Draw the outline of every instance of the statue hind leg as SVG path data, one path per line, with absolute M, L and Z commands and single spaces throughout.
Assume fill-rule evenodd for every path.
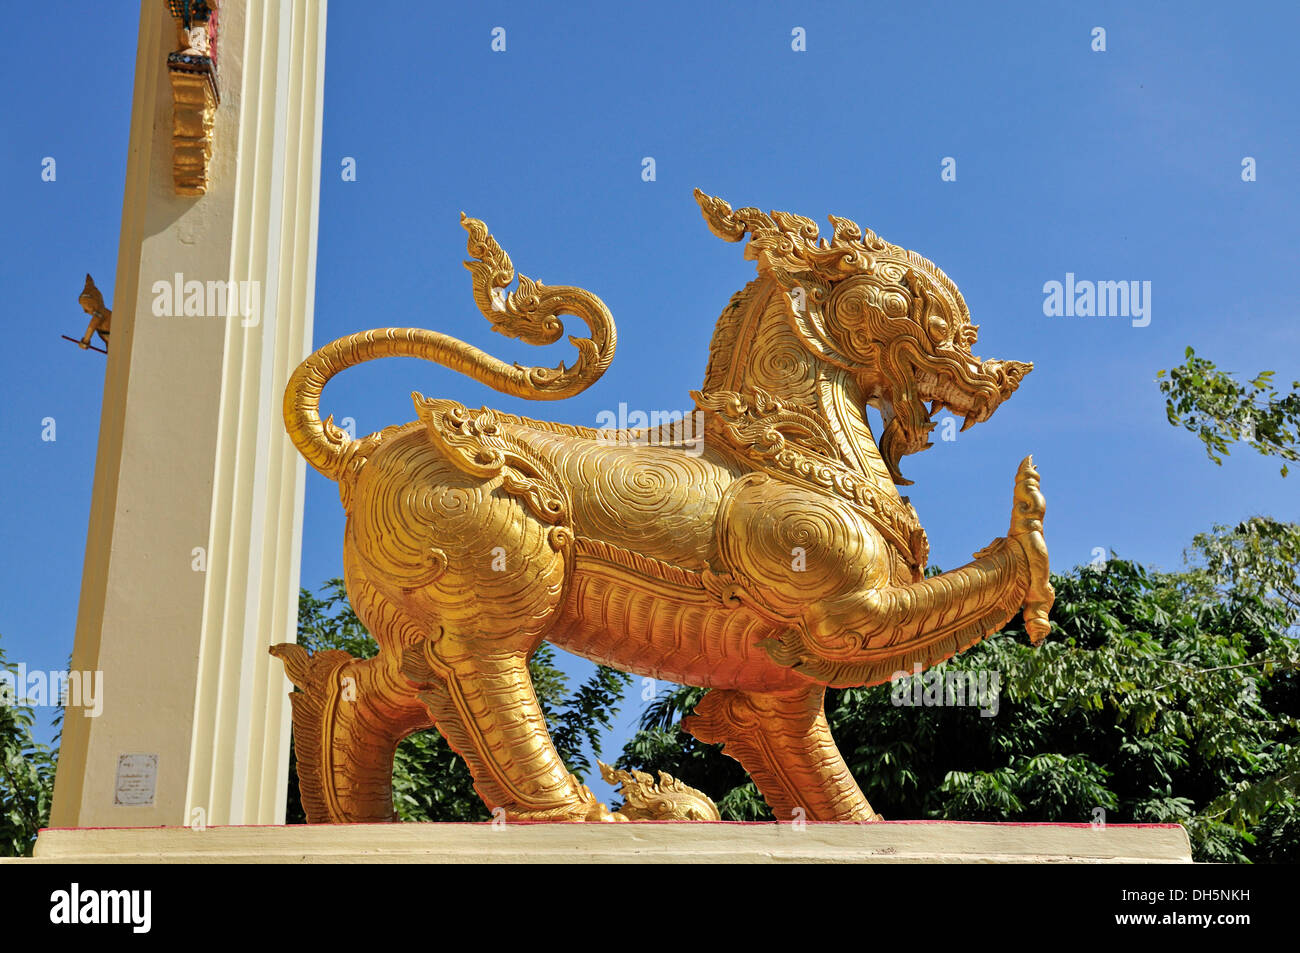
M 494 815 L 500 807 L 508 820 L 602 821 L 618 819 L 567 768 L 553 745 L 527 666 L 533 647 L 446 635 L 408 651 L 402 668 L 409 678 L 427 686 L 419 695 L 440 732 L 469 767 L 477 792 Z
M 410 682 L 425 685 L 419 696 L 442 735 L 470 767 L 475 787 L 489 809 L 503 808 L 507 818 L 522 820 L 609 820 L 612 815 L 567 768 L 554 747 L 528 671 L 528 660 L 555 623 L 565 601 L 573 565 L 573 533 L 568 524 L 568 489 L 552 464 L 517 441 L 492 410 L 471 411 L 454 401 L 420 399 L 416 405 L 425 428 L 404 442 L 394 441 L 387 461 L 367 463 L 369 495 L 355 506 L 352 538 L 367 560 L 376 560 L 389 571 L 413 565 L 412 575 L 395 594 L 415 616 L 435 618 L 444 625 L 417 646 L 404 649 L 402 671 Z M 426 576 L 411 553 L 434 553 Z
M 392 767 L 397 744 L 411 733 L 432 727 L 433 721 L 418 694 L 421 687 L 408 681 L 400 672 L 401 646 L 417 643 L 425 634 L 415 621 L 383 599 L 359 571 L 349 572 L 348 589 L 359 617 L 380 644 L 379 655 L 361 660 L 339 649 L 311 654 L 296 643 L 271 646 L 270 653 L 283 661 L 286 674 L 298 690 L 290 695 L 300 799 L 309 823 L 395 822 L 392 794 Z
M 778 820 L 804 819 L 818 821 L 869 821 L 880 820 L 859 788 L 832 739 L 823 709 L 824 687 L 811 685 L 806 689 L 782 693 L 760 693 L 714 689 L 708 692 L 691 715 L 683 719 L 682 727 L 703 743 L 723 743 L 723 752 L 742 763 Z
M 286 673 L 299 690 L 291 695 L 301 800 L 310 823 L 386 822 L 396 820 L 392 797 L 392 766 L 397 744 L 410 733 L 435 726 L 469 767 L 478 793 L 490 810 L 501 806 L 511 820 L 611 820 L 610 811 L 567 770 L 553 744 L 528 671 L 528 658 L 540 640 L 529 634 L 464 640 L 445 633 L 433 622 L 419 623 L 380 595 L 354 567 L 347 582 L 360 618 L 381 644 L 380 654 L 364 661 L 337 649 L 310 655 L 297 644 L 276 645 L 270 651 L 285 662 Z

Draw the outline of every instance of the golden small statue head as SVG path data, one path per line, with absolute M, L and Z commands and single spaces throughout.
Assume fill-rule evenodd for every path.
M 760 275 L 773 279 L 783 291 L 794 332 L 816 357 L 852 371 L 869 403 L 879 408 L 886 425 L 879 445 L 894 481 L 906 485 L 897 468 L 901 456 L 927 449 L 935 415 L 944 408 L 965 419 L 962 429 L 986 420 L 1014 392 L 1033 364 L 1010 361 L 983 361 L 971 353 L 979 331 L 956 284 L 930 260 L 884 240 L 850 220 L 831 215 L 832 238 L 822 238 L 815 221 L 792 213 L 744 208 L 733 211 L 729 203 L 695 189 L 695 196 L 712 233 L 732 243 L 749 236 L 744 257 L 756 261 Z
M 90 274 L 86 274 L 84 287 L 78 298 L 79 303 L 87 314 L 97 314 L 105 308 L 102 294 L 95 285 Z

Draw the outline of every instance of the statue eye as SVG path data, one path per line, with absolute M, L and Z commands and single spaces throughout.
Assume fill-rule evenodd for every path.
M 931 338 L 936 344 L 944 341 L 948 338 L 949 326 L 948 321 L 942 316 L 937 314 L 931 314 L 926 320 L 926 328 Z

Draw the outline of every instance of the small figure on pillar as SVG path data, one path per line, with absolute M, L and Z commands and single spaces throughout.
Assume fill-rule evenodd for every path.
M 106 354 L 112 313 L 105 305 L 102 294 L 95 285 L 90 274 L 86 274 L 85 286 L 79 296 L 78 301 L 85 312 L 92 317 L 80 341 L 62 334 L 63 339 L 78 343 L 81 348 L 93 350 Z M 96 332 L 106 346 L 102 349 L 94 346 L 91 342 Z

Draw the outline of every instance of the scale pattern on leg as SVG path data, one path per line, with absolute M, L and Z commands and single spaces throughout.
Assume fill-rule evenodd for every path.
M 609 810 L 569 772 L 552 744 L 528 671 L 528 654 L 522 651 L 487 654 L 482 643 L 462 647 L 445 637 L 436 646 L 406 651 L 402 672 L 428 686 L 419 696 L 450 746 L 467 761 L 477 792 L 490 810 L 504 806 L 508 820 L 609 820 Z

